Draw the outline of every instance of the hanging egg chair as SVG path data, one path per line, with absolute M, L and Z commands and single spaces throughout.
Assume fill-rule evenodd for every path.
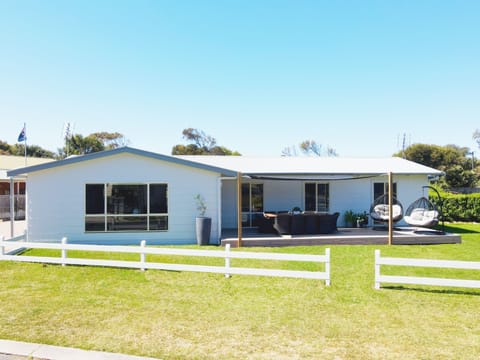
M 413 226 L 430 228 L 434 227 L 438 224 L 439 220 L 440 214 L 436 206 L 425 197 L 421 197 L 415 201 L 407 208 L 404 219 L 406 223 Z
M 388 194 L 383 194 L 374 200 L 370 208 L 370 215 L 373 220 L 383 222 L 389 222 L 389 205 Z M 401 203 L 393 196 L 392 209 L 392 221 L 397 222 L 402 219 L 403 215 L 403 207 Z

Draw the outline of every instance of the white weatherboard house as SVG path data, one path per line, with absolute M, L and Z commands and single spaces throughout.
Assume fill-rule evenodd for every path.
M 138 244 L 141 239 L 150 244 L 174 244 L 195 243 L 195 222 L 197 207 L 194 197 L 199 194 L 205 199 L 207 208 L 206 215 L 212 218 L 211 243 L 218 244 L 224 229 L 237 228 L 238 210 L 238 198 L 241 198 L 241 219 L 244 228 L 255 227 L 264 212 L 290 210 L 295 207 L 305 210 L 326 213 L 343 213 L 347 210 L 358 212 L 368 211 L 374 199 L 385 192 L 388 184 L 388 173 L 393 173 L 393 190 L 399 200 L 406 206 L 422 196 L 422 187 L 428 185 L 430 177 L 442 175 L 440 171 L 399 158 L 353 159 L 334 157 L 295 157 L 257 158 L 238 156 L 169 156 L 126 147 L 8 171 L 10 177 L 26 176 L 27 185 L 27 235 L 29 241 L 58 241 L 65 236 L 72 242 L 111 244 Z M 343 216 L 339 215 L 338 226 L 343 225 Z M 241 183 L 237 179 L 241 173 Z

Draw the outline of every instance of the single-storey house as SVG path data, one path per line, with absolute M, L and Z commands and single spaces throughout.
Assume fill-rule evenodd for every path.
M 347 210 L 358 212 L 368 211 L 374 199 L 387 191 L 389 173 L 393 173 L 393 192 L 400 201 L 407 205 L 422 196 L 422 187 L 428 185 L 431 177 L 440 176 L 440 171 L 400 158 L 357 159 L 334 157 L 284 157 L 270 158 L 235 156 L 168 156 L 123 146 L 117 149 L 68 158 L 58 161 L 7 171 L 10 177 L 25 177 L 27 182 L 27 235 L 29 241 L 58 241 L 65 236 L 72 242 L 112 244 L 130 244 L 145 240 L 151 244 L 176 244 L 195 243 L 195 219 L 197 215 L 195 196 L 199 194 L 205 199 L 206 215 L 212 218 L 211 243 L 218 244 L 224 230 L 237 228 L 240 218 L 243 228 L 256 227 L 265 212 L 288 211 L 295 207 L 310 212 L 343 214 Z M 338 226 L 343 225 L 343 218 L 340 214 Z

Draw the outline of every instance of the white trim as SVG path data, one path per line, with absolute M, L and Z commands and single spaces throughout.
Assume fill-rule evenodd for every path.
M 61 243 L 52 243 L 22 242 L 22 247 L 26 248 L 47 249 L 54 249 L 61 250 L 61 257 L 7 255 L 0 251 L 0 260 L 24 262 L 52 263 L 62 265 L 77 265 L 100 266 L 141 269 L 140 270 L 150 269 L 180 271 L 203 272 L 223 274 L 228 277 L 232 274 L 313 279 L 326 280 L 325 286 L 330 286 L 330 248 L 325 248 L 325 255 L 273 253 L 258 253 L 252 252 L 230 251 L 230 245 L 226 246 L 224 251 L 216 250 L 202 250 L 152 247 L 146 247 L 143 240 L 139 246 L 118 246 L 67 244 L 67 239 L 63 237 Z M 305 271 L 272 269 L 252 268 L 232 267 L 230 263 L 231 258 L 242 259 L 291 261 L 325 263 L 325 271 Z M 145 254 L 190 256 L 197 257 L 213 257 L 225 259 L 225 266 L 219 266 L 158 263 L 145 261 Z M 111 253 L 132 253 L 140 255 L 139 261 L 107 260 L 97 259 L 74 258 L 68 257 L 68 250 L 104 252 Z M 0 241 L 0 249 L 11 244 L 11 242 Z
M 445 260 L 418 259 L 402 258 L 381 257 L 380 250 L 375 250 L 375 289 L 380 289 L 382 282 L 390 283 L 411 284 L 423 285 L 440 286 L 465 287 L 468 288 L 480 288 L 480 280 L 451 279 L 447 278 L 420 277 L 406 276 L 381 275 L 380 268 L 381 265 L 398 266 L 426 267 L 435 268 L 464 269 L 473 270 L 480 270 L 480 262 L 465 261 Z

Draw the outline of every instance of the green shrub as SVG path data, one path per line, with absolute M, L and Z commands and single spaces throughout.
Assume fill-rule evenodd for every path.
M 446 221 L 480 222 L 480 194 L 459 194 L 441 193 L 443 205 L 442 208 L 444 219 Z M 436 204 L 439 209 L 440 207 L 439 198 L 433 194 L 431 194 L 431 201 Z

